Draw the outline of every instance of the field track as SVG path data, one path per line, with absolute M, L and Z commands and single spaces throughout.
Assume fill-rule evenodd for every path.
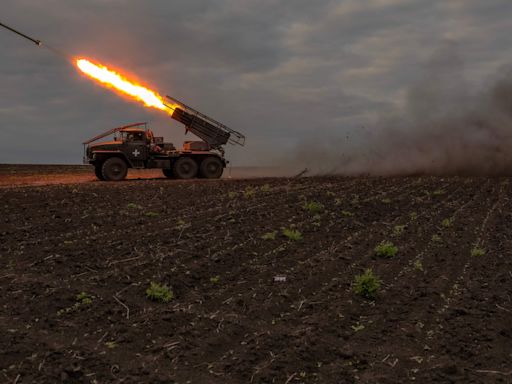
M 0 328 L 0 378 L 11 383 L 67 382 L 72 383 L 410 383 L 512 383 L 512 234 L 512 186 L 507 178 L 408 177 L 398 178 L 330 177 L 176 181 L 167 179 L 131 180 L 117 183 L 73 181 L 74 170 L 71 178 L 55 182 L 15 182 L 0 172 Z M 370 267 L 383 283 L 374 301 L 354 294 L 353 279 Z M 167 304 L 148 300 L 145 292 L 152 281 L 171 287 L 175 297 Z M 373 250 L 381 241 L 390 241 L 398 247 L 398 255 L 388 258 L 378 257 Z M 283 227 L 301 232 L 301 240 L 289 240 L 283 233 Z M 307 202 L 319 203 L 316 211 L 304 208 Z M 83 292 L 89 300 L 76 299 Z M 285 277 L 285 281 L 275 281 L 276 276 Z M 93 178 L 87 171 L 81 177 Z
M 0 164 L 0 188 L 4 187 L 23 186 L 35 186 L 61 184 L 70 184 L 96 182 L 98 181 L 95 176 L 93 167 L 89 165 L 62 165 Z M 290 171 L 277 168 L 265 167 L 228 167 L 224 170 L 223 179 L 253 178 L 267 176 L 288 176 Z M 160 169 L 129 169 L 127 178 L 131 180 L 166 179 Z

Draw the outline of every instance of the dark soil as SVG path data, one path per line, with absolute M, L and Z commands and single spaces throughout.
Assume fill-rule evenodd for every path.
M 200 181 L 136 180 L 116 183 L 90 182 L 78 184 L 0 188 L 0 368 L 2 380 L 11 383 L 369 383 L 512 383 L 512 237 L 509 229 L 512 218 L 512 187 L 506 178 L 320 178 Z M 353 293 L 354 277 L 369 268 L 383 281 L 374 301 Z M 153 281 L 173 290 L 174 298 L 166 303 L 148 300 L 146 290 Z M 398 246 L 398 254 L 390 259 L 376 256 L 373 248 L 385 239 Z M 290 240 L 282 234 L 283 227 L 301 231 L 302 240 Z M 322 204 L 318 212 L 309 212 L 303 204 L 314 201 Z M 262 235 L 276 231 L 275 239 L 262 239 Z M 483 255 L 471 255 L 481 248 Z M 286 281 L 274 281 L 278 275 Z

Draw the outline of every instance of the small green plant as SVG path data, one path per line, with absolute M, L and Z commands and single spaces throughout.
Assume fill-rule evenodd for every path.
M 295 229 L 291 228 L 283 228 L 282 230 L 282 234 L 290 240 L 295 241 L 299 241 L 303 239 L 301 232 Z
M 269 192 L 270 190 L 271 189 L 269 184 L 264 184 L 264 185 L 260 187 L 260 191 L 265 192 Z
M 431 239 L 433 243 L 434 242 L 438 243 L 442 242 L 442 238 L 438 234 L 434 234 Z
M 418 217 L 418 214 L 415 212 L 413 212 L 409 214 L 410 220 L 412 221 L 416 221 Z
M 393 234 L 394 236 L 398 236 L 402 234 L 406 228 L 406 225 L 396 225 L 393 229 Z
M 353 332 L 358 332 L 364 330 L 365 328 L 366 327 L 362 324 L 359 323 L 359 322 L 356 324 L 351 326 L 351 328 L 355 331 Z
M 441 225 L 445 228 L 451 227 L 453 223 L 454 219 L 452 218 L 445 218 L 441 223 Z
M 160 215 L 156 212 L 150 211 L 145 214 L 148 217 L 156 217 Z
M 94 298 L 90 295 L 84 292 L 82 292 L 77 295 L 76 296 L 76 302 L 77 302 L 83 305 L 88 305 L 92 304 L 92 299 Z
M 311 202 L 305 202 L 303 208 L 309 212 L 310 214 L 317 215 L 322 212 L 324 211 L 324 205 L 318 202 L 314 201 L 309 201 Z
M 162 285 L 154 282 L 150 282 L 150 287 L 146 291 L 146 297 L 151 300 L 164 303 L 168 302 L 174 298 L 174 294 L 166 285 Z
M 471 252 L 471 256 L 474 257 L 480 257 L 485 255 L 486 251 L 484 249 L 477 246 L 476 246 L 472 248 Z
M 247 186 L 245 190 L 244 191 L 244 197 L 250 199 L 248 198 L 253 198 L 256 194 L 256 190 L 255 188 L 251 186 Z
M 432 194 L 435 196 L 439 196 L 445 194 L 445 191 L 442 189 L 437 189 L 439 190 L 435 190 Z
M 342 210 L 341 213 L 342 216 L 347 217 L 351 217 L 355 215 L 351 212 L 346 210 Z
M 178 219 L 177 221 L 177 225 L 175 226 L 179 229 L 183 229 L 186 228 L 190 226 L 190 224 L 186 222 L 182 219 Z
M 220 281 L 220 276 L 218 275 L 215 276 L 210 278 L 210 282 L 214 284 L 218 284 Z
M 113 349 L 117 347 L 117 343 L 114 341 L 107 341 L 106 343 L 105 341 L 105 346 L 109 349 Z
M 66 313 L 71 313 L 76 311 L 82 307 L 85 306 L 91 305 L 94 297 L 84 292 L 81 292 L 75 296 L 75 302 L 72 306 L 65 308 L 61 309 L 57 311 L 57 315 L 60 316 Z
M 229 199 L 233 199 L 237 198 L 239 194 L 237 193 L 239 192 L 234 191 L 230 191 L 229 193 L 228 191 L 228 195 Z
M 384 257 L 388 258 L 393 257 L 398 253 L 398 249 L 392 242 L 388 241 L 383 241 L 378 245 L 376 246 L 374 250 L 376 255 L 380 257 Z
M 416 259 L 414 263 L 414 268 L 416 271 L 420 271 L 420 272 L 424 271 L 423 266 L 423 265 L 420 259 Z
M 381 283 L 380 279 L 374 275 L 372 269 L 366 269 L 364 273 L 356 276 L 353 288 L 355 293 L 359 295 L 368 299 L 374 299 L 379 291 Z
M 132 209 L 139 209 L 143 208 L 139 205 L 131 202 L 132 203 L 128 203 L 127 206 L 127 208 Z
M 391 199 L 389 198 L 385 198 L 380 201 L 385 204 L 389 204 L 391 203 Z
M 268 232 L 262 235 L 261 238 L 264 240 L 274 240 L 276 239 L 277 231 L 271 231 L 273 232 Z
M 327 191 L 326 194 L 328 197 L 333 197 L 337 195 L 335 193 L 331 191 Z
M 340 205 L 343 201 L 343 199 L 341 198 L 335 198 L 334 203 L 335 201 L 335 205 Z

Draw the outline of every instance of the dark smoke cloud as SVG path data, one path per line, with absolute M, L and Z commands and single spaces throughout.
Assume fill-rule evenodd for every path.
M 479 89 L 470 86 L 464 75 L 464 64 L 454 44 L 448 44 L 433 55 L 423 67 L 416 81 L 409 87 L 403 107 L 389 111 L 368 127 L 361 127 L 350 131 L 342 137 L 333 135 L 320 139 L 311 139 L 300 143 L 292 156 L 293 160 L 287 162 L 296 164 L 295 171 L 308 167 L 310 174 L 362 174 L 385 175 L 420 174 L 507 175 L 512 174 L 512 68 L 504 68 Z

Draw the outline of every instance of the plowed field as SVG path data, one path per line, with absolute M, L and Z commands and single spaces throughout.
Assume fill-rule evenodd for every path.
M 90 182 L 77 184 L 0 188 L 0 378 L 9 383 L 295 383 L 512 383 L 512 235 L 512 187 L 505 178 L 365 178 L 315 178 L 200 181 L 143 180 L 114 183 Z M 372 300 L 354 293 L 354 278 L 369 268 L 381 281 L 380 289 Z M 152 281 L 172 289 L 173 299 L 167 302 L 150 301 L 146 292 Z M 374 249 L 383 241 L 392 242 L 399 252 L 390 258 L 377 255 Z

